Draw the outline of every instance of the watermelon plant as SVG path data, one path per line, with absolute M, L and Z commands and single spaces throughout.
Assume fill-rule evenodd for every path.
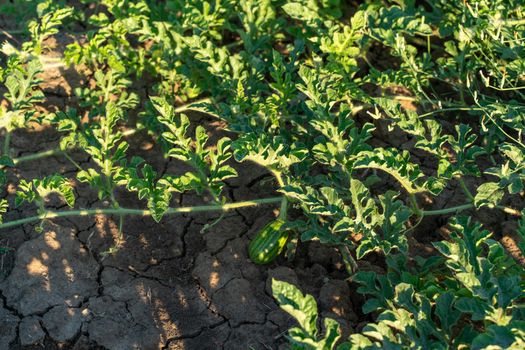
M 0 230 L 61 217 L 111 215 L 119 220 L 121 230 L 126 216 L 150 216 L 158 223 L 167 215 L 228 210 L 261 205 L 280 206 L 278 217 L 256 234 L 247 250 L 254 263 L 270 264 L 285 250 L 292 261 L 295 247 L 314 240 L 338 249 L 351 280 L 362 285 L 358 291 L 367 299 L 362 311 L 374 319 L 343 343 L 336 322 L 326 319 L 323 332 L 318 329 L 315 300 L 287 284 L 274 281 L 274 294 L 280 305 L 300 322 L 288 335 L 294 349 L 385 348 L 524 348 L 524 267 L 513 261 L 498 242 L 499 228 L 484 224 L 480 213 L 496 213 L 515 223 L 521 260 L 524 252 L 525 111 L 525 4 L 523 0 L 429 1 L 399 0 L 369 0 L 358 3 L 335 0 L 159 1 L 142 0 L 18 1 L 20 14 L 12 3 L 0 5 L 1 12 L 17 14 L 12 30 L 1 30 L 6 41 L 2 46 L 0 123 L 3 133 L 0 178 L 2 186 L 15 183 L 0 202 L 1 215 L 31 203 L 35 214 L 6 222 L 0 217 Z M 77 104 L 52 111 L 45 109 L 46 95 L 41 89 L 43 72 L 57 65 L 79 67 L 91 85 L 74 88 Z M 258 164 L 272 176 L 277 194 L 240 202 L 230 202 L 226 189 L 237 173 L 236 163 Z M 20 129 L 36 126 L 54 129 L 60 136 L 57 148 L 17 157 L 11 148 L 11 136 Z M 148 133 L 166 157 L 184 163 L 188 170 L 181 174 L 162 171 L 130 151 L 129 136 L 138 132 Z M 420 228 L 421 221 L 449 219 L 453 233 L 446 240 L 429 244 L 434 256 L 423 258 L 413 254 L 410 239 Z M 15 179 L 18 165 L 51 156 L 63 157 L 75 167 L 75 174 L 55 172 L 35 179 Z M 220 121 L 229 134 L 212 144 L 204 126 L 191 127 L 189 113 L 196 110 Z M 74 183 L 84 183 L 99 194 L 97 207 L 79 207 Z M 73 34 L 60 59 L 47 57 L 49 38 L 68 33 Z M 362 271 L 360 261 L 378 255 L 385 261 L 386 274 Z M 176 207 L 175 195 L 190 192 L 204 198 L 201 206 Z M 126 207 L 119 200 L 118 191 L 134 192 L 144 208 Z M 152 81 L 145 96 L 136 93 L 134 83 L 143 80 Z M 57 195 L 65 202 L 62 210 L 49 206 L 49 195 Z M 86 153 L 90 163 L 80 164 L 71 156 L 73 151 Z
M 300 327 L 290 329 L 288 338 L 294 347 L 302 349 L 370 349 L 396 348 L 425 349 L 469 348 L 474 349 L 521 349 L 525 344 L 525 320 L 522 301 L 524 296 L 523 283 L 524 269 L 506 254 L 503 247 L 491 238 L 490 233 L 468 217 L 459 216 L 450 223 L 452 229 L 451 240 L 433 243 L 440 254 L 428 259 L 416 256 L 412 265 L 404 253 L 390 254 L 387 259 L 388 271 L 385 275 L 361 270 L 352 278 L 361 285 L 357 291 L 368 298 L 362 309 L 366 313 L 379 313 L 375 323 L 369 323 L 359 332 L 351 335 L 348 341 L 337 344 L 340 337 L 339 324 L 329 317 L 324 320 L 324 336 L 320 338 L 317 326 L 317 304 L 311 295 L 305 296 L 294 286 L 286 282 L 273 280 L 272 284 L 274 296 L 282 308 L 297 320 Z

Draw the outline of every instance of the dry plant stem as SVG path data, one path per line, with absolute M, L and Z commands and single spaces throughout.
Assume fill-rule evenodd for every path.
M 68 152 L 62 152 L 62 153 L 68 161 L 69 160 L 79 171 L 83 171 L 83 168 L 74 160 L 66 153 Z
M 57 218 L 62 217 L 91 216 L 100 214 L 105 215 L 118 215 L 122 216 L 127 215 L 152 216 L 151 210 L 120 208 L 98 208 L 96 209 L 87 209 L 63 211 L 46 211 L 41 214 L 0 224 L 0 229 L 9 228 L 41 220 Z M 283 197 L 270 197 L 272 198 L 257 199 L 232 203 L 228 203 L 220 205 L 206 205 L 189 207 L 169 208 L 164 215 L 169 215 L 185 213 L 207 212 L 214 211 L 226 211 L 246 207 L 252 207 L 266 204 L 270 204 L 282 202 Z

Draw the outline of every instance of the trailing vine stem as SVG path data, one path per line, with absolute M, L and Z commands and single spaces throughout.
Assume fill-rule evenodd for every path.
M 44 151 L 23 156 L 16 158 L 13 159 L 13 163 L 16 165 L 24 162 L 31 161 L 51 156 L 63 154 L 63 151 L 59 149 L 52 149 L 50 150 Z
M 9 156 L 10 150 L 10 144 L 11 136 L 11 132 L 7 131 L 5 136 L 3 148 L 3 155 L 5 156 Z
M 443 215 L 453 213 L 470 209 L 475 208 L 474 204 L 472 203 L 467 203 L 465 204 L 456 206 L 437 210 L 427 210 L 429 211 L 422 210 L 419 214 L 423 217 L 439 215 Z
M 470 201 L 473 202 L 475 201 L 475 199 L 473 195 L 470 191 L 466 185 L 464 181 L 460 176 L 458 179 L 461 188 Z
M 152 211 L 145 209 L 135 209 L 118 207 L 116 208 L 99 208 L 62 211 L 40 210 L 40 214 L 33 216 L 2 223 L 0 225 L 0 230 L 18 226 L 36 221 L 64 217 L 103 215 L 118 215 L 121 217 L 129 215 L 148 216 L 153 216 Z M 219 211 L 223 212 L 244 207 L 252 207 L 266 204 L 281 203 L 281 208 L 280 218 L 285 219 L 281 214 L 284 212 L 286 216 L 286 209 L 288 202 L 285 196 L 274 197 L 214 205 L 206 205 L 186 207 L 170 208 L 166 211 L 165 215 L 170 215 L 188 213 Z M 449 214 L 475 208 L 474 203 L 467 203 L 462 205 L 436 210 L 420 210 L 417 214 L 420 218 L 424 217 Z M 518 216 L 522 216 L 521 212 L 512 208 L 498 205 L 494 207 L 499 209 L 510 215 Z
M 343 259 L 344 264 L 348 274 L 351 276 L 358 270 L 358 266 L 356 260 L 353 258 L 347 245 L 343 244 L 338 245 L 338 249 L 340 252 Z
M 0 224 L 0 229 L 9 228 L 41 220 L 65 217 L 90 216 L 102 214 L 103 215 L 118 215 L 123 216 L 128 215 L 151 216 L 153 213 L 149 210 L 125 208 L 120 207 L 116 208 L 101 208 L 59 211 L 46 210 L 37 215 Z M 169 215 L 187 213 L 205 212 L 216 211 L 227 211 L 245 207 L 249 207 L 282 202 L 283 198 L 281 196 L 274 197 L 222 204 L 223 205 L 206 205 L 187 207 L 169 208 L 164 215 Z
M 421 215 L 424 217 L 428 216 L 443 215 L 458 212 L 465 210 L 477 208 L 473 203 L 465 203 L 465 204 L 447 208 L 437 210 L 421 211 Z M 493 206 L 493 205 L 486 206 L 491 209 L 495 208 L 499 209 L 508 214 L 514 216 L 521 217 L 522 213 L 518 210 L 509 207 L 498 205 Z
M 415 194 L 411 193 L 409 193 L 409 198 L 412 205 L 412 209 L 417 216 L 422 217 L 423 212 L 420 208 L 417 201 Z

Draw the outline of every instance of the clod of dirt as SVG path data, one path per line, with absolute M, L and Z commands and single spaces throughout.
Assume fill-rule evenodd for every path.
M 223 287 L 234 278 L 240 278 L 241 274 L 240 271 L 232 269 L 220 261 L 215 257 L 211 256 L 209 252 L 205 252 L 198 255 L 193 272 L 193 276 L 198 280 L 201 286 L 205 289 L 208 294 L 211 294 L 215 291 Z
M 0 286 L 8 305 L 16 309 L 23 315 L 28 315 L 44 313 L 53 306 L 65 304 L 72 307 L 78 307 L 82 301 L 97 293 L 98 286 L 97 281 L 98 264 L 93 257 L 80 243 L 75 236 L 74 230 L 56 225 L 50 225 L 48 230 L 34 239 L 23 243 L 17 252 L 14 268 L 10 275 Z
M 66 342 L 72 340 L 79 332 L 83 321 L 87 315 L 87 312 L 83 312 L 81 308 L 71 308 L 64 305 L 60 305 L 53 308 L 43 316 L 43 323 L 49 334 L 52 339 L 58 342 Z
M 41 326 L 40 321 L 40 317 L 36 316 L 30 316 L 22 319 L 19 326 L 19 337 L 21 346 L 26 346 L 42 344 L 45 338 L 45 334 Z
M 230 333 L 230 327 L 226 322 L 216 327 L 204 329 L 203 331 L 194 337 L 185 338 L 172 341 L 168 346 L 168 350 L 186 350 L 190 349 L 209 350 L 215 350 L 223 348 L 224 343 L 227 339 Z
M 308 268 L 296 270 L 298 277 L 301 282 L 301 286 L 303 286 L 303 293 L 308 294 L 317 295 L 319 290 L 324 284 L 328 278 L 328 273 L 326 269 L 322 266 L 317 263 Z
M 104 292 L 109 298 L 100 298 L 89 302 L 89 308 L 93 316 L 88 326 L 88 331 L 91 339 L 111 350 L 128 349 L 156 349 L 166 345 L 169 339 L 188 337 L 197 334 L 206 327 L 212 327 L 224 322 L 223 318 L 213 313 L 208 307 L 208 300 L 200 295 L 197 285 L 176 285 L 168 287 L 155 280 L 134 276 L 114 268 L 105 268 L 102 274 L 102 281 Z M 116 327 L 121 343 L 113 340 L 114 336 L 112 327 Z
M 254 264 L 248 257 L 248 240 L 246 236 L 235 239 L 227 243 L 227 245 L 216 255 L 217 259 L 229 269 L 236 272 L 240 271 L 240 275 L 251 283 L 254 288 L 264 287 L 264 276 L 262 275 L 260 267 Z M 257 285 L 262 283 L 262 286 Z
M 114 350 L 147 349 L 156 349 L 161 347 L 163 342 L 160 338 L 159 333 L 150 331 L 143 325 L 135 322 L 132 316 L 128 311 L 124 302 L 118 302 L 113 300 L 108 296 L 90 299 L 89 304 L 90 311 L 93 315 L 93 319 L 88 325 L 88 333 L 91 340 L 108 349 Z
M 518 224 L 514 221 L 507 221 L 502 224 L 502 231 L 503 236 L 500 240 L 500 242 L 510 255 L 520 264 L 525 267 L 525 257 L 522 252 L 518 245 L 520 243 L 520 239 L 517 235 L 516 232 L 518 228 Z
M 260 308 L 260 301 L 255 295 L 250 282 L 244 279 L 236 278 L 224 286 L 224 287 L 213 294 L 212 300 L 221 314 L 227 318 L 233 327 L 235 327 L 244 322 L 262 323 L 265 319 L 265 314 Z
M 337 266 L 342 265 L 342 260 L 340 255 L 336 248 L 321 244 L 320 242 L 314 241 L 308 245 L 308 256 L 311 262 L 319 264 L 323 266 Z
M 283 266 L 279 266 L 278 268 L 272 269 L 268 271 L 268 277 L 265 286 L 265 290 L 268 295 L 272 295 L 272 278 L 280 281 L 284 281 L 292 284 L 298 287 L 298 279 L 297 275 L 293 269 Z
M 74 345 L 71 350 L 93 350 L 96 349 L 92 346 L 91 345 L 89 339 L 86 335 L 81 335 L 78 339 Z
M 384 274 L 386 269 L 381 266 L 374 264 L 371 263 L 365 260 L 360 260 L 356 263 L 358 264 L 358 269 L 361 271 L 370 272 L 374 272 L 378 274 Z
M 9 344 L 15 340 L 17 333 L 17 327 L 19 322 L 19 318 L 4 308 L 0 306 L 0 349 L 9 349 Z
M 231 241 L 216 255 L 219 260 L 227 265 L 231 265 L 236 268 L 240 269 L 246 265 L 255 265 L 248 258 L 247 249 L 248 242 L 246 239 L 238 238 Z
M 228 241 L 235 238 L 240 236 L 247 228 L 247 227 L 243 222 L 241 217 L 237 215 L 224 218 L 213 227 L 213 230 L 209 230 L 205 233 L 204 237 L 208 251 L 214 254 L 221 250 Z M 221 234 L 217 234 L 217 232 L 221 232 Z
M 330 280 L 322 286 L 319 297 L 321 309 L 331 312 L 339 317 L 352 322 L 356 322 L 358 318 L 353 309 L 350 297 L 350 289 L 346 281 L 338 280 Z
M 169 221 L 169 224 L 163 222 L 156 225 L 153 229 L 149 229 L 142 218 L 128 218 L 124 228 L 126 233 L 124 242 L 121 251 L 126 251 L 126 254 L 114 254 L 109 256 L 103 262 L 105 266 L 121 267 L 122 266 L 129 266 L 138 271 L 145 271 L 153 265 L 159 264 L 159 262 L 180 257 L 184 254 L 184 244 L 182 239 L 186 222 L 186 219 L 177 216 L 177 220 Z M 98 250 L 110 248 L 105 246 L 109 240 L 104 235 L 105 227 L 103 225 L 98 229 L 100 233 L 94 235 L 91 239 L 94 249 Z M 111 236 L 117 236 L 118 232 L 117 225 Z M 154 221 L 150 218 L 146 220 Z
M 224 346 L 224 349 L 241 349 L 264 350 L 271 349 L 275 340 L 274 338 L 278 331 L 277 327 L 269 322 L 262 325 L 250 324 L 246 324 L 232 330 L 232 333 Z
M 283 310 L 279 308 L 276 308 L 276 309 L 267 314 L 267 320 L 278 326 L 280 330 L 286 330 L 290 328 L 295 325 L 296 325 L 296 321 L 293 317 Z

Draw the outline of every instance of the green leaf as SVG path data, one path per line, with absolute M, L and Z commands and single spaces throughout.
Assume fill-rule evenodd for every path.
M 452 329 L 457 323 L 462 313 L 454 308 L 454 301 L 455 299 L 453 293 L 447 291 L 446 293 L 439 295 L 436 301 L 436 310 L 435 312 L 438 317 L 440 321 L 441 326 L 445 331 L 450 333 Z
M 474 202 L 476 207 L 480 208 L 485 206 L 494 207 L 500 202 L 503 197 L 504 193 L 497 183 L 488 182 L 483 184 L 478 187 Z
M 299 324 L 300 328 L 296 327 L 292 328 L 288 331 L 289 338 L 294 346 L 304 349 L 319 350 L 333 350 L 340 337 L 340 325 L 334 320 L 327 317 L 324 321 L 324 337 L 318 338 L 317 320 L 318 316 L 317 311 L 317 305 L 314 298 L 310 295 L 304 295 L 294 286 L 289 283 L 272 279 L 272 287 L 273 295 L 282 309 L 289 313 Z
M 316 337 L 318 333 L 317 325 L 316 325 L 318 316 L 317 313 L 317 304 L 314 298 L 310 295 L 304 295 L 294 286 L 289 283 L 272 279 L 272 289 L 274 298 L 277 300 L 281 308 L 295 318 L 301 327 L 309 336 Z
M 308 7 L 305 3 L 295 2 L 289 2 L 282 6 L 283 10 L 291 17 L 295 19 L 306 21 L 311 21 L 319 18 L 316 8 L 312 8 Z
M 3 215 L 8 211 L 9 205 L 7 200 L 5 199 L 1 199 L 0 202 L 0 224 L 4 223 L 3 222 Z
M 481 334 L 474 338 L 472 344 L 472 349 L 478 350 L 479 349 L 495 348 L 506 349 L 511 349 L 516 337 L 514 333 L 510 327 L 492 325 L 487 328 L 488 333 Z
M 0 155 L 0 166 L 14 167 L 15 165 L 12 158 L 6 155 L 2 155 L 1 157 Z

